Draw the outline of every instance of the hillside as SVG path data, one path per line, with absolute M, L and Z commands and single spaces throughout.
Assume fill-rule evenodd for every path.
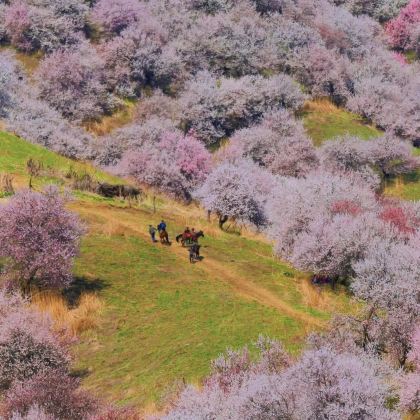
M 317 291 L 311 287 L 305 275 L 272 257 L 271 245 L 261 236 L 245 231 L 240 235 L 232 229 L 232 234 L 220 231 L 215 222 L 208 223 L 203 210 L 194 205 L 185 206 L 162 197 L 157 199 L 157 213 L 153 214 L 151 197 L 144 197 L 140 204 L 129 208 L 127 204 L 117 199 L 104 199 L 94 194 L 77 191 L 70 207 L 80 214 L 89 228 L 75 270 L 77 292 L 96 291 L 105 304 L 99 328 L 84 335 L 75 349 L 77 363 L 74 367 L 84 373 L 84 385 L 112 400 L 129 401 L 143 407 L 159 402 L 177 380 L 196 382 L 208 372 L 209 362 L 228 347 L 237 348 L 255 340 L 261 333 L 280 339 L 292 353 L 298 352 L 307 333 L 324 327 L 332 312 L 348 312 L 351 308 L 351 302 L 343 292 Z M 26 186 L 28 181 L 25 166 L 29 157 L 43 162 L 49 175 L 34 180 L 37 190 L 45 183 L 54 182 L 64 185 L 68 182 L 64 175 L 71 165 L 75 170 L 90 172 L 97 180 L 120 181 L 85 164 L 70 161 L 38 146 L 34 146 L 7 133 L 0 133 L 0 172 L 10 172 L 15 178 L 15 185 Z M 205 230 L 206 236 L 202 241 L 204 261 L 192 265 L 188 262 L 187 252 L 175 243 L 168 247 L 151 243 L 147 230 L 148 223 L 157 224 L 162 217 L 168 222 L 171 239 L 187 225 Z

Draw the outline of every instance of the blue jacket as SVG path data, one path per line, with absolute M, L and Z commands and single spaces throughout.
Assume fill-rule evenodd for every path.
M 162 222 L 157 226 L 158 231 L 161 231 L 166 230 L 166 224 Z

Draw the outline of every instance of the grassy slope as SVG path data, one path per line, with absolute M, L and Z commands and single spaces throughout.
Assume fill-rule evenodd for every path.
M 270 244 L 256 235 L 245 232 L 242 236 L 220 232 L 214 223 L 206 221 L 202 210 L 192 205 L 186 207 L 163 198 L 158 198 L 158 213 L 153 215 L 150 198 L 145 199 L 141 205 L 131 209 L 118 200 L 107 200 L 94 195 L 78 192 L 71 207 L 78 212 L 89 227 L 89 232 L 83 241 L 81 254 L 74 270 L 81 288 L 96 289 L 107 305 L 99 329 L 84 336 L 75 350 L 77 355 L 77 368 L 87 372 L 84 385 L 113 400 L 131 402 L 143 407 L 158 402 L 175 380 L 198 381 L 209 370 L 209 361 L 230 346 L 236 348 L 256 339 L 260 332 L 281 339 L 290 351 L 298 352 L 306 332 L 323 327 L 333 311 L 350 311 L 351 302 L 343 293 L 317 292 L 306 282 L 305 276 L 272 257 Z M 0 136 L 0 170 L 14 173 L 23 184 L 27 183 L 24 167 L 26 160 L 31 157 L 39 159 L 59 173 L 68 170 L 69 161 L 43 149 L 29 144 L 3 132 Z M 204 229 L 207 234 L 202 242 L 204 261 L 190 266 L 186 251 L 176 244 L 169 247 L 151 243 L 147 235 L 147 224 L 158 222 L 162 216 L 169 222 L 169 232 L 172 237 L 186 225 Z M 82 164 L 85 169 L 93 171 L 97 177 L 105 179 L 107 175 Z M 38 187 L 45 180 L 38 180 Z M 53 173 L 47 180 L 53 179 Z
M 315 145 L 319 146 L 323 141 L 347 134 L 357 136 L 364 139 L 368 139 L 380 135 L 381 131 L 370 125 L 366 125 L 360 117 L 356 115 L 339 108 L 334 105 L 327 99 L 319 99 L 312 101 L 308 101 L 305 105 L 303 113 L 303 120 L 305 128 L 312 139 Z
M 37 161 L 41 161 L 44 167 L 43 176 L 35 181 L 35 186 L 40 185 L 46 182 L 61 182 L 66 173 L 71 168 L 79 173 L 87 172 L 99 181 L 106 182 L 121 182 L 117 178 L 102 171 L 95 169 L 91 165 L 69 159 L 58 155 L 44 148 L 37 145 L 31 144 L 20 138 L 8 133 L 0 131 L 0 172 L 5 172 L 13 174 L 16 182 L 20 185 L 27 184 L 26 162 L 31 158 Z

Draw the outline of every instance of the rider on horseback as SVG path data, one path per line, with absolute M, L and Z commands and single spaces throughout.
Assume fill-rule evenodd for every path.
M 191 231 L 190 231 L 189 227 L 186 227 L 183 234 L 183 239 L 187 240 L 191 239 L 192 235 Z
M 157 226 L 157 230 L 160 232 L 162 231 L 166 231 L 166 227 L 167 227 L 165 222 L 163 221 L 165 220 L 161 220 L 160 224 Z

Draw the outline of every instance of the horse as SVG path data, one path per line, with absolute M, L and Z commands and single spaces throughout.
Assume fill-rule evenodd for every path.
M 178 244 L 181 239 L 181 243 L 183 248 L 188 240 L 194 243 L 198 242 L 198 240 L 200 237 L 204 237 L 204 233 L 201 229 L 200 231 L 193 233 L 188 233 L 184 232 L 176 236 L 176 242 L 178 242 Z
M 166 230 L 161 230 L 160 232 L 159 230 L 159 235 L 161 244 L 167 243 L 165 244 L 170 244 L 169 239 L 169 238 L 168 234 Z
M 189 257 L 190 263 L 194 263 L 195 261 L 200 259 L 199 251 L 200 249 L 200 245 L 199 245 L 196 243 L 189 247 Z

